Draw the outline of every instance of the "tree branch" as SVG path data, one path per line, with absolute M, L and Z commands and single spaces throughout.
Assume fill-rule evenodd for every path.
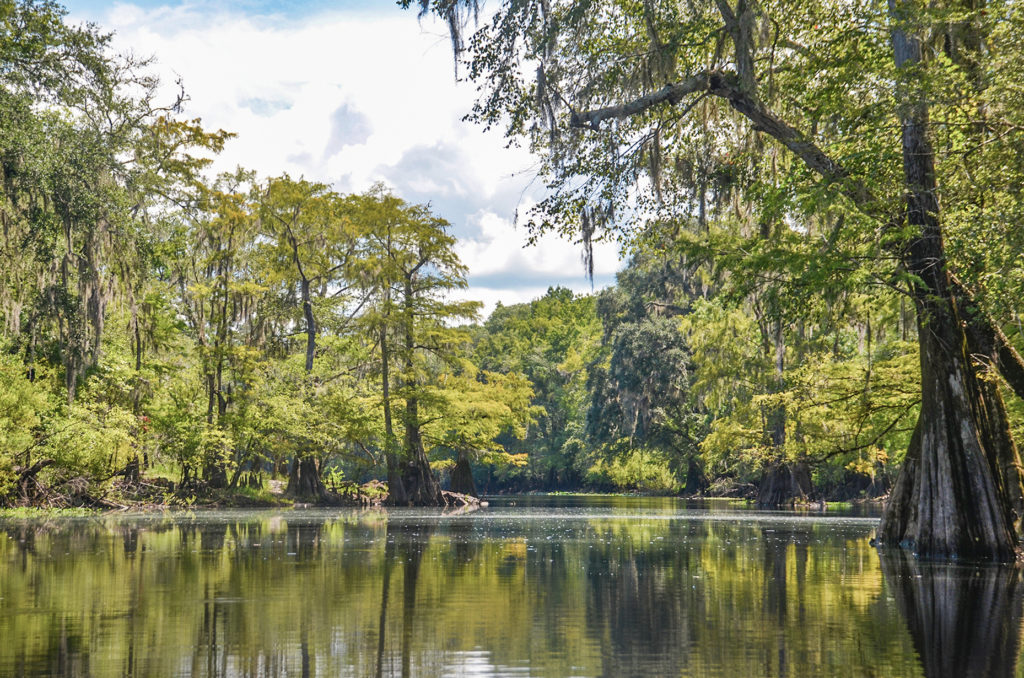
M 733 73 L 725 71 L 711 71 L 697 74 L 687 79 L 626 103 L 585 112 L 573 113 L 569 124 L 574 127 L 589 127 L 598 130 L 602 121 L 634 116 L 666 102 L 675 106 L 687 95 L 699 92 L 706 92 L 727 100 L 732 108 L 748 119 L 756 130 L 768 134 L 801 159 L 807 167 L 829 182 L 842 182 L 844 194 L 858 206 L 870 214 L 874 211 L 875 198 L 865 184 L 852 178 L 844 167 L 825 153 L 808 137 L 781 119 L 740 86 L 739 78 Z
M 958 309 L 966 322 L 964 324 L 968 342 L 968 349 L 974 357 L 979 357 L 997 369 L 1018 397 L 1024 400 L 1024 360 L 999 327 L 977 302 L 972 292 L 966 288 L 956 276 L 950 275 L 953 292 L 958 302 Z
M 574 127 L 590 127 L 596 131 L 604 120 L 634 116 L 666 102 L 676 106 L 687 94 L 706 92 L 727 100 L 731 107 L 749 120 L 755 130 L 768 134 L 802 160 L 807 167 L 827 181 L 840 184 L 842 193 L 864 213 L 890 224 L 902 220 L 903 214 L 896 216 L 880 213 L 881 205 L 863 180 L 852 177 L 841 164 L 829 156 L 808 137 L 781 119 L 740 86 L 738 76 L 722 70 L 701 73 L 681 82 L 620 105 L 572 114 L 570 125 Z M 972 351 L 988 357 L 1017 395 L 1024 399 L 1024 361 L 995 322 L 974 302 L 972 293 L 951 275 L 955 295 L 968 303 L 961 305 L 961 309 L 973 309 L 965 318 Z
M 667 85 L 661 89 L 624 104 L 612 106 L 585 112 L 573 112 L 570 121 L 570 127 L 589 127 L 595 130 L 600 129 L 600 123 L 609 119 L 620 119 L 636 115 L 665 102 L 676 105 L 688 94 L 707 91 L 710 76 L 709 72 L 702 72 L 682 82 L 671 85 Z

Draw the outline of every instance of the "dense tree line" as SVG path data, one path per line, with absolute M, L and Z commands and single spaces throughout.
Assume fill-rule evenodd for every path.
M 440 504 L 444 502 L 428 453 L 440 468 L 484 456 L 491 463 L 514 463 L 493 440 L 495 436 L 522 436 L 531 419 L 530 384 L 517 372 L 497 374 L 481 369 L 469 359 L 469 333 L 458 324 L 475 318 L 479 304 L 454 300 L 451 293 L 467 285 L 447 221 L 378 187 L 359 195 L 342 195 L 321 184 L 285 176 L 262 178 L 243 170 L 211 178 L 206 168 L 231 134 L 207 131 L 182 115 L 183 96 L 161 105 L 147 64 L 114 54 L 97 28 L 68 26 L 59 6 L 48 1 L 0 4 L 0 158 L 3 238 L 0 244 L 0 503 L 100 503 L 115 482 L 128 497 L 140 491 L 151 499 L 185 501 L 225 490 L 261 494 L 268 474 L 287 475 L 289 495 L 315 500 L 336 499 L 348 478 L 387 477 L 392 503 Z
M 854 291 L 839 298 L 833 307 L 803 314 L 783 331 L 784 351 L 780 367 L 773 330 L 759 299 L 713 278 L 707 268 L 664 247 L 664 239 L 645 245 L 618 276 L 617 284 L 592 296 L 577 296 L 561 287 L 530 303 L 498 308 L 476 333 L 475 348 L 478 363 L 496 371 L 518 371 L 530 379 L 539 414 L 523 441 L 502 440 L 510 451 L 527 454 L 525 465 L 478 468 L 479 481 L 490 491 L 592 489 L 737 496 L 767 505 L 883 496 L 892 487 L 918 414 L 916 330 L 895 294 L 879 308 Z

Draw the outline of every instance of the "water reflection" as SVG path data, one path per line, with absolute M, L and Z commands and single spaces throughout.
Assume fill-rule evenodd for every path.
M 193 676 L 685 675 L 690 676 L 921 676 L 1014 674 L 1019 646 L 1021 583 L 1013 569 L 982 572 L 879 558 L 867 542 L 875 524 L 868 520 L 686 510 L 660 504 L 598 503 L 593 507 L 549 506 L 532 499 L 530 504 L 452 516 L 412 511 L 230 513 L 90 519 L 47 524 L 12 521 L 0 528 L 0 675 Z
M 943 565 L 919 561 L 910 554 L 886 551 L 882 556 L 882 570 L 888 586 L 893 590 L 908 626 L 927 678 L 995 678 L 1015 676 L 1021 642 L 1022 592 L 1020 571 L 1017 567 L 991 566 L 976 567 Z
M 406 678 L 411 675 L 411 665 L 413 649 L 414 627 L 416 616 L 416 590 L 421 562 L 431 534 L 435 530 L 432 523 L 404 523 L 389 521 L 387 525 L 379 625 L 375 676 L 385 675 L 385 665 L 387 665 L 387 675 L 394 675 L 396 663 L 401 666 L 401 677 Z M 401 646 L 397 653 L 393 648 L 389 651 L 387 620 L 390 589 L 393 571 L 397 565 L 402 570 Z

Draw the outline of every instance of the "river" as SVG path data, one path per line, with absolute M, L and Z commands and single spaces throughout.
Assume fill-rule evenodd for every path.
M 780 676 L 1011 676 L 1019 674 L 1022 598 L 1019 572 L 1014 568 L 922 563 L 903 553 L 881 556 L 869 545 L 878 517 L 839 512 L 759 512 L 728 503 L 628 497 L 504 497 L 468 514 L 420 510 L 207 511 L 0 521 L 0 676 Z

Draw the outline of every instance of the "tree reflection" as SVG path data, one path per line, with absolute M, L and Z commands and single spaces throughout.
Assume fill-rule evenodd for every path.
M 389 597 L 392 576 L 395 566 L 401 564 L 403 572 L 402 630 L 400 656 L 402 678 L 412 675 L 413 630 L 416 618 L 416 591 L 422 559 L 435 527 L 429 523 L 411 523 L 389 520 L 387 526 L 379 624 L 376 669 L 375 676 L 384 676 L 384 667 L 388 660 L 386 638 Z
M 763 545 L 763 605 L 766 627 L 774 629 L 774 652 L 773 663 L 777 664 L 775 675 L 786 676 L 790 674 L 790 654 L 785 633 L 792 594 L 790 590 L 788 554 L 793 546 L 796 591 L 795 595 L 797 622 L 802 624 L 806 613 L 805 586 L 808 558 L 808 536 L 806 531 L 764 527 L 760 532 Z
M 877 552 L 867 544 L 865 528 L 800 522 L 670 519 L 602 514 L 582 520 L 572 517 L 454 516 L 403 512 L 356 512 L 176 516 L 157 521 L 113 518 L 47 527 L 9 524 L 0 526 L 0 675 L 160 675 L 165 666 L 195 676 L 407 675 L 426 676 L 530 672 L 537 675 L 687 675 L 699 678 L 727 675 L 921 676 L 914 643 L 921 647 L 920 633 L 909 634 L 892 591 L 910 575 L 885 588 Z M 1004 629 L 972 652 L 1004 657 L 1011 630 Z M 1016 583 L 1001 605 L 988 603 L 993 615 L 1015 615 Z M 984 586 L 972 582 L 966 595 L 984 599 Z M 975 674 L 994 670 L 991 659 Z
M 985 566 L 973 567 L 922 562 L 903 551 L 895 550 L 880 554 L 884 581 L 893 592 L 907 624 L 927 678 L 1014 677 L 1019 653 L 1022 615 L 1022 589 L 1020 571 L 1014 567 Z

